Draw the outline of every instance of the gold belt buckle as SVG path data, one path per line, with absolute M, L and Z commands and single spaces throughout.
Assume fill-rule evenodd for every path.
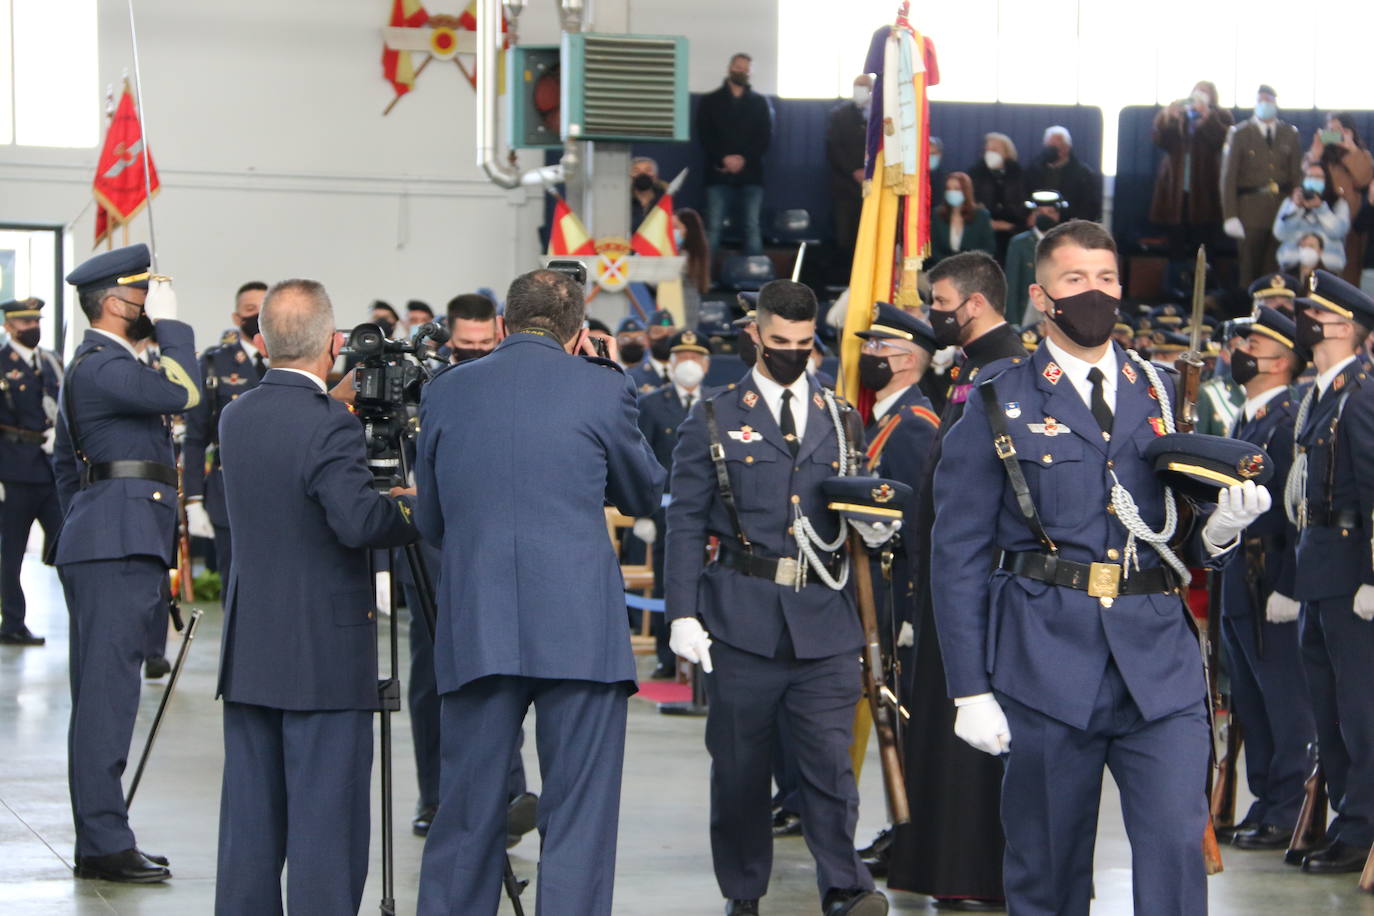
M 1095 562 L 1091 564 L 1087 591 L 1090 596 L 1100 598 L 1114 598 L 1118 596 L 1122 568 L 1119 564 Z
M 774 580 L 776 584 L 791 587 L 795 586 L 798 574 L 798 562 L 796 558 L 784 557 L 777 561 Z

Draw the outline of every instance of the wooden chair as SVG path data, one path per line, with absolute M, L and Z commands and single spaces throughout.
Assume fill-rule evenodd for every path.
M 655 545 L 646 544 L 643 564 L 620 564 L 626 592 L 637 592 L 647 597 L 652 596 L 655 583 L 653 564 L 653 552 Z M 619 556 L 625 533 L 634 526 L 635 518 L 623 515 L 613 507 L 607 506 L 605 510 L 608 535 L 617 554 Z M 649 612 L 641 613 L 640 632 L 632 636 L 632 646 L 636 654 L 647 654 L 655 651 L 654 639 L 651 633 L 651 617 Z

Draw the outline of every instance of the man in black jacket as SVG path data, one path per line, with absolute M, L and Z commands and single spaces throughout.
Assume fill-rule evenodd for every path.
M 837 258 L 836 273 L 843 274 L 844 282 L 848 280 L 862 206 L 862 192 L 867 144 L 867 125 L 870 108 L 872 77 L 862 73 L 853 81 L 853 98 L 837 105 L 829 115 L 826 138 L 826 149 L 830 175 L 830 186 Z
M 722 227 L 727 213 L 733 211 L 745 237 L 745 254 L 754 255 L 763 253 L 760 225 L 760 213 L 763 194 L 763 157 L 769 146 L 772 130 L 772 108 L 765 97 L 753 91 L 749 83 L 751 56 L 741 52 L 731 58 L 727 77 L 721 87 L 701 100 L 697 115 L 697 135 L 706 157 L 705 179 L 708 201 L 708 239 L 713 252 L 718 249 Z
M 1042 152 L 1035 163 L 1027 169 L 1026 191 L 1057 190 L 1065 202 L 1065 207 L 1060 220 L 1085 219 L 1099 222 L 1102 217 L 1102 179 L 1089 166 L 1077 159 L 1073 152 L 1072 138 L 1067 128 L 1055 125 L 1045 129 Z

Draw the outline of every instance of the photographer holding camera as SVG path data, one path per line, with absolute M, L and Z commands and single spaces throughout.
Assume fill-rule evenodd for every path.
M 416 539 L 408 502 L 376 491 L 361 424 L 340 401 L 352 396 L 351 376 L 329 396 L 324 381 L 341 345 L 330 300 L 319 282 L 287 279 L 270 290 L 261 309 L 259 346 L 273 362 L 259 385 L 225 407 L 220 424 L 220 447 L 234 558 L 224 599 L 225 617 L 218 695 L 224 699 L 224 770 L 220 817 L 216 914 L 281 913 L 281 871 L 288 861 L 287 896 L 291 912 L 357 913 L 368 868 L 373 714 L 379 707 L 375 600 L 367 549 L 400 546 Z
M 617 365 L 613 340 L 608 359 L 593 357 L 584 324 L 583 286 L 565 273 L 540 269 L 517 277 L 507 294 L 504 341 L 488 356 L 448 369 L 426 386 L 420 408 L 417 522 L 426 541 L 442 545 L 435 665 L 441 700 L 442 765 L 440 805 L 427 837 L 420 882 L 419 913 L 482 916 L 498 912 L 506 818 L 508 767 L 526 711 L 534 703 L 543 783 L 538 816 L 543 841 L 539 873 L 541 910 L 600 916 L 611 909 L 628 694 L 634 690 L 635 668 L 626 626 L 623 580 L 605 523 L 605 502 L 636 518 L 654 513 L 667 476 L 638 428 L 635 392 Z
M 1351 225 L 1351 215 L 1349 205 L 1332 182 L 1329 168 L 1324 162 L 1318 161 L 1306 165 L 1301 183 L 1282 204 L 1275 218 L 1272 232 L 1279 243 L 1277 259 L 1281 269 L 1290 272 L 1301 265 L 1310 268 L 1321 267 L 1334 273 L 1340 273 L 1346 264 L 1345 239 Z M 1301 260 L 1300 241 L 1312 233 L 1323 239 L 1319 264 L 1306 264 Z

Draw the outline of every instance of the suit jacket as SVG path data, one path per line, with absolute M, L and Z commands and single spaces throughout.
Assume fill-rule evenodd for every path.
M 672 465 L 672 499 L 667 512 L 665 597 L 668 620 L 699 616 L 712 638 L 757 655 L 772 657 L 786 626 L 798 658 L 822 658 L 856 650 L 864 642 L 849 589 L 833 591 L 814 575 L 800 591 L 705 560 L 708 537 L 738 545 L 735 530 L 719 495 L 704 410 L 699 404 L 682 426 Z M 733 387 L 712 398 L 734 496 L 743 527 L 757 555 L 770 558 L 796 557 L 800 554 L 793 532 L 794 500 L 822 538 L 831 542 L 838 532 L 838 519 L 821 492 L 821 482 L 838 474 L 838 452 L 833 422 L 823 405 L 820 386 L 811 380 L 807 425 L 795 460 L 763 398 L 754 388 L 752 371 Z
M 418 537 L 406 506 L 375 490 L 361 424 L 343 404 L 327 395 L 307 377 L 283 370 L 269 370 L 261 384 L 226 407 L 220 421 L 219 437 L 234 558 L 224 603 L 225 615 L 218 694 L 229 701 L 298 710 L 378 709 L 375 596 L 366 548 L 404 545 Z
M 671 471 L 673 451 L 677 444 L 679 428 L 688 415 L 674 385 L 668 384 L 638 397 L 638 426 L 666 474 Z M 714 395 L 716 390 L 699 387 L 693 394 L 693 403 Z
M 218 452 L 213 456 L 212 467 L 206 472 L 206 453 L 218 440 L 218 421 L 225 407 L 241 395 L 257 386 L 262 377 L 253 361 L 240 343 L 236 333 L 231 331 L 223 339 L 220 345 L 207 349 L 201 356 L 201 374 L 204 392 L 201 402 L 185 416 L 186 433 L 183 445 L 184 470 L 183 487 L 185 497 L 203 497 L 205 507 L 213 524 L 223 527 L 229 525 L 223 486 L 223 481 Z
M 1309 390 L 1313 399 L 1304 425 L 1297 431 L 1296 448 L 1306 452 L 1308 463 L 1304 494 L 1310 512 L 1330 512 L 1337 517 L 1344 515 L 1356 524 L 1348 527 L 1331 522 L 1307 525 L 1299 534 L 1293 598 L 1306 601 L 1353 596 L 1362 584 L 1374 584 L 1373 542 L 1369 519 L 1374 518 L 1374 388 L 1365 365 L 1358 358 L 1338 373 L 1322 398 L 1315 398 L 1315 388 Z
M 177 525 L 177 488 L 145 479 L 107 479 L 80 490 L 81 463 L 74 453 L 67 417 L 69 402 L 86 457 L 95 464 L 118 460 L 144 460 L 175 467 L 168 415 L 194 408 L 201 398 L 192 328 L 182 322 L 163 319 L 155 325 L 161 353 L 159 368 L 152 368 L 136 358 L 130 350 L 95 330 L 88 330 L 77 349 L 61 393 L 53 466 L 64 522 L 56 554 L 56 564 L 150 555 L 174 566 L 174 542 Z
M 931 570 L 935 613 L 950 697 L 997 691 L 1077 729 L 1087 727 L 1109 658 L 1115 661 L 1147 722 L 1200 703 L 1206 693 L 1199 646 L 1178 593 L 1118 596 L 1108 608 L 1087 593 L 998 570 L 999 551 L 1043 551 L 1023 517 L 998 454 L 980 393 L 969 395 L 963 416 L 945 436 L 934 482 L 936 513 Z M 1082 563 L 1123 561 L 1127 531 L 1115 515 L 1103 510 L 1110 503 L 1111 470 L 1132 495 L 1144 522 L 1159 531 L 1164 521 L 1163 485 L 1142 452 L 1157 435 L 1148 418 L 1160 416 L 1161 404 L 1151 395 L 1145 374 L 1113 343 L 1119 362 L 1114 424 L 1110 441 L 1105 441 L 1087 405 L 1042 346 L 1028 359 L 1014 358 L 976 384 L 993 387 L 1041 520 L 1063 559 Z M 1151 546 L 1137 543 L 1140 568 L 1158 567 L 1162 562 Z M 1054 417 L 1059 429 L 1036 431 Z M 1162 379 L 1172 404 L 1172 378 Z
M 666 475 L 638 428 L 635 395 L 624 374 L 607 363 L 569 356 L 551 337 L 516 332 L 485 357 L 456 366 L 426 385 L 422 400 L 416 474 L 419 497 L 417 520 L 426 542 L 442 546 L 435 661 L 439 692 L 449 692 L 488 674 L 615 683 L 635 681 L 635 669 L 625 618 L 624 581 L 606 528 L 604 505 L 608 501 L 628 516 L 649 517 L 659 506 Z
M 867 117 L 864 111 L 851 101 L 845 101 L 836 106 L 830 113 L 827 121 L 826 148 L 832 196 L 861 198 L 862 184 L 854 181 L 853 172 L 864 168 L 867 148 Z
M 34 351 L 39 355 L 41 370 L 36 372 L 30 363 L 24 360 L 12 346 L 5 344 L 0 351 L 0 425 L 42 433 L 53 427 L 45 401 L 55 408 L 62 379 L 62 363 L 55 353 L 45 350 Z M 50 457 L 43 451 L 42 443 L 15 441 L 0 431 L 0 481 L 20 483 L 52 485 L 54 480 Z
M 764 184 L 763 158 L 770 145 L 773 131 L 773 108 L 768 98 L 749 88 L 737 99 L 726 81 L 717 89 L 701 98 L 697 109 L 695 134 L 705 153 L 704 181 L 707 185 L 722 184 L 736 186 Z M 725 156 L 733 154 L 742 155 L 746 161 L 741 172 L 732 174 L 723 171 L 722 162 Z
M 979 250 L 994 256 L 996 252 L 996 238 L 991 224 L 992 218 L 986 208 L 980 206 L 975 208 L 973 219 L 966 220 L 958 248 L 953 248 L 950 223 L 936 210 L 932 217 L 931 230 L 932 253 L 926 264 L 930 266 L 945 258 L 957 253 Z
M 1026 169 L 1025 188 L 1031 192 L 1050 189 L 1058 191 L 1066 203 L 1063 220 L 1082 219 L 1100 222 L 1102 215 L 1102 178 L 1071 151 L 1067 162 L 1060 166 L 1051 166 L 1038 161 Z
M 1268 230 L 1279 205 L 1302 180 L 1302 150 L 1297 130 L 1293 125 L 1280 121 L 1276 122 L 1272 148 L 1266 141 L 1258 122 L 1251 118 L 1229 128 L 1222 153 L 1221 182 L 1222 219 L 1239 218 L 1247 228 Z M 1265 189 L 1272 182 L 1278 186 L 1275 194 Z

